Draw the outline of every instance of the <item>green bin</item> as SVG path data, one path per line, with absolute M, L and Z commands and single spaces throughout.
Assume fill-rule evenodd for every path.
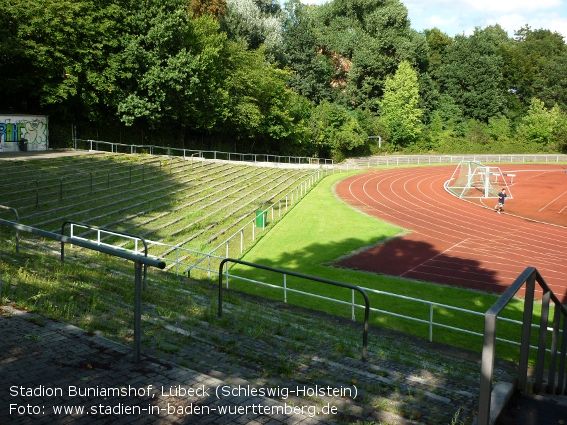
M 267 211 L 263 210 L 257 210 L 256 213 L 256 226 L 259 227 L 263 228 L 266 226 L 267 218 Z

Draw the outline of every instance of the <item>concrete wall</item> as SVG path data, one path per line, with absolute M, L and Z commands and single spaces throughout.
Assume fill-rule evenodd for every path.
M 11 152 L 20 150 L 20 145 L 18 142 L 23 139 L 27 139 L 27 150 L 32 151 L 47 150 L 49 146 L 48 137 L 48 117 L 44 115 L 4 114 L 0 114 L 0 153 L 5 152 Z

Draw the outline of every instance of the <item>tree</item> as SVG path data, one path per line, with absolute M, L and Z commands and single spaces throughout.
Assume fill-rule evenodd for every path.
M 116 108 L 121 120 L 128 125 L 140 120 L 154 127 L 172 121 L 194 129 L 209 130 L 223 117 L 227 94 L 222 85 L 224 74 L 220 58 L 226 36 L 219 32 L 219 24 L 212 16 L 206 15 L 192 20 L 184 0 L 169 0 L 165 3 L 138 1 L 139 7 L 131 10 L 127 20 L 122 50 L 112 58 L 117 64 L 118 90 L 115 96 Z
M 222 27 L 227 33 L 230 39 L 239 41 L 245 43 L 248 49 L 257 49 L 263 45 L 265 49 L 265 54 L 268 60 L 273 63 L 279 61 L 282 55 L 282 31 L 283 22 L 285 18 L 279 7 L 269 2 L 269 5 L 264 2 L 252 0 L 227 0 L 227 11 L 222 20 Z
M 523 118 L 518 133 L 528 140 L 544 145 L 546 145 L 557 142 L 556 136 L 565 130 L 565 113 L 556 105 L 550 110 L 547 109 L 542 101 L 536 98 L 533 98 L 529 108 L 528 115 Z
M 467 118 L 473 118 L 487 123 L 490 117 L 498 116 L 505 112 L 505 105 L 502 86 L 502 60 L 498 53 L 498 40 L 491 31 L 476 29 L 473 35 L 468 37 L 463 35 L 456 36 L 454 42 L 449 48 L 438 74 L 438 81 L 441 93 L 451 96 Z
M 284 29 L 285 65 L 295 72 L 290 77 L 289 85 L 294 90 L 317 104 L 324 100 L 330 101 L 332 97 L 332 88 L 330 83 L 334 72 L 332 63 L 328 57 L 319 53 L 313 14 L 313 7 L 305 6 L 298 0 L 291 0 L 284 5 L 287 16 Z
M 388 77 L 385 84 L 385 90 L 383 98 L 381 102 L 381 118 L 385 123 L 389 131 L 391 141 L 397 146 L 404 146 L 416 141 L 421 131 L 421 123 L 422 111 L 418 108 L 419 100 L 419 91 L 417 73 L 411 66 L 409 62 L 405 61 L 400 63 L 398 69 L 393 77 Z
M 323 4 L 317 10 L 317 21 L 325 54 L 337 57 L 337 87 L 344 92 L 343 103 L 353 108 L 360 106 L 378 111 L 378 100 L 382 95 L 386 77 L 393 74 L 400 62 L 406 60 L 417 67 L 424 67 L 427 55 L 427 49 L 425 38 L 410 28 L 406 7 L 397 0 L 342 0 Z M 345 84 L 342 83 L 340 72 L 345 72 Z M 349 63 L 348 68 L 340 67 L 345 63 Z
M 318 150 L 317 155 L 320 157 L 326 157 L 330 156 L 337 160 L 343 159 L 346 154 L 356 148 L 366 144 L 368 137 L 360 125 L 353 112 L 335 103 L 323 101 L 314 110 L 310 120 L 310 127 L 312 138 L 312 142 Z
M 105 108 L 106 95 L 114 89 L 112 72 L 113 66 L 108 57 L 119 50 L 121 23 L 124 16 L 123 10 L 113 2 L 74 1 L 48 0 L 37 1 L 20 0 L 16 2 L 6 2 L 2 14 L 8 21 L 3 29 L 8 37 L 2 40 L 0 52 L 4 51 L 1 69 L 3 77 L 1 84 L 3 94 L 13 94 L 7 99 L 17 99 L 10 107 L 19 106 L 25 108 L 46 108 L 60 115 L 72 116 L 81 115 L 96 117 L 108 112 Z
M 422 121 L 426 124 L 430 124 L 433 112 L 439 107 L 440 95 L 437 86 L 429 73 L 422 73 L 418 75 L 419 87 L 419 107 L 423 112 L 423 116 Z
M 242 148 L 251 151 L 273 152 L 290 151 L 304 140 L 307 125 L 305 121 L 309 114 L 309 108 L 301 97 L 285 86 L 290 76 L 289 72 L 268 64 L 262 50 L 248 50 L 238 43 L 228 40 L 223 62 L 226 70 L 224 85 L 228 94 L 227 114 L 222 126 L 222 131 L 238 141 Z
M 503 85 L 512 117 L 520 117 L 524 115 L 534 96 L 540 96 L 540 91 L 549 85 L 555 86 L 553 74 L 555 74 L 553 61 L 566 52 L 567 47 L 561 35 L 547 30 L 532 30 L 528 25 L 515 32 L 515 38 L 500 44 L 499 48 L 503 61 L 502 73 L 503 77 Z M 554 96 L 550 93 L 545 95 L 546 103 L 548 98 Z M 549 82 L 545 81 L 548 77 L 541 74 L 547 74 L 551 77 Z
M 211 15 L 217 18 L 221 18 L 225 15 L 227 7 L 226 0 L 190 0 L 189 10 L 192 12 L 195 17 L 200 17 L 205 14 Z
M 544 64 L 539 74 L 535 79 L 533 86 L 535 91 L 538 93 L 538 97 L 544 102 L 546 106 L 551 107 L 558 104 L 563 110 L 567 110 L 567 51 L 554 57 Z
M 429 30 L 424 31 L 429 52 L 428 59 L 428 72 L 433 75 L 437 75 L 443 63 L 443 59 L 453 42 L 452 38 L 438 29 L 437 27 Z

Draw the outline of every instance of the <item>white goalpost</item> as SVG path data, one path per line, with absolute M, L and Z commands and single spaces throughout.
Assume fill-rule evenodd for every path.
M 476 161 L 462 161 L 458 165 L 450 179 L 444 184 L 447 191 L 460 198 L 498 198 L 501 189 L 505 188 L 509 199 L 513 198 L 504 175 L 498 166 L 488 166 Z

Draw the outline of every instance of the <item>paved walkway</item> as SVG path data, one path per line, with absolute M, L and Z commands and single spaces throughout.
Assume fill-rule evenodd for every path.
M 214 378 L 168 362 L 144 356 L 138 364 L 132 362 L 132 349 L 66 324 L 7 307 L 0 307 L 0 424 L 20 425 L 25 424 L 185 424 L 300 424 L 304 425 L 329 423 L 311 408 L 294 405 L 255 394 L 246 382 L 228 384 L 221 379 Z
M 102 152 L 92 151 L 84 151 L 68 149 L 62 149 L 60 150 L 53 150 L 31 151 L 23 151 L 25 152 L 18 151 L 0 152 L 0 161 L 7 160 L 16 160 L 16 161 L 32 159 L 46 159 L 58 157 L 73 156 L 92 154 L 99 154 Z

